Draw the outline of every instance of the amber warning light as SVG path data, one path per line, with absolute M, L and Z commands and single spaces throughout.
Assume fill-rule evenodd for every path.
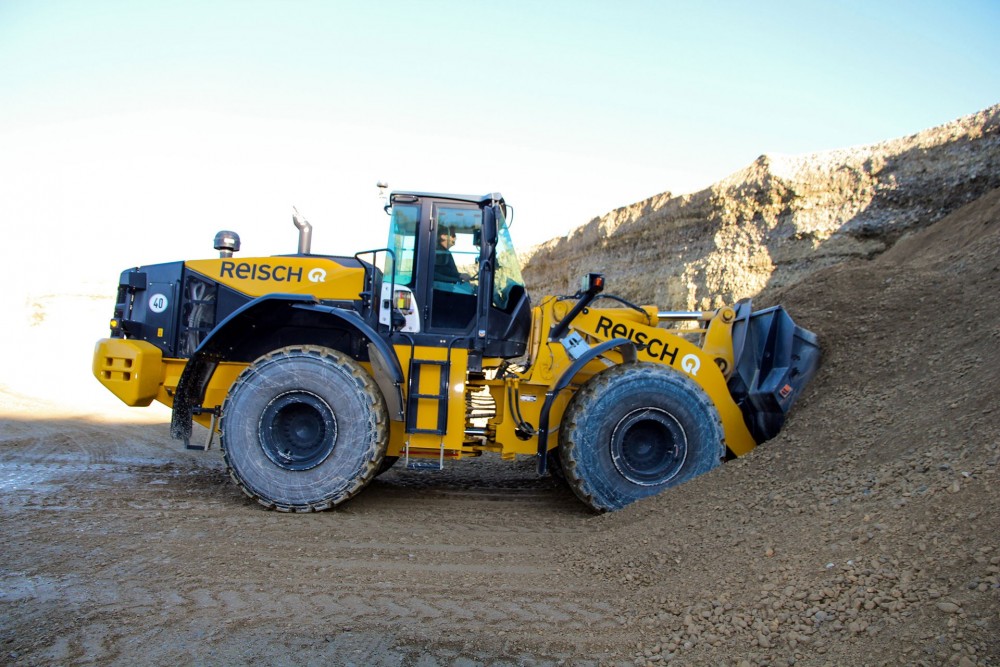
M 595 295 L 603 291 L 604 287 L 604 275 L 599 273 L 589 273 L 582 278 L 581 290 L 589 294 Z

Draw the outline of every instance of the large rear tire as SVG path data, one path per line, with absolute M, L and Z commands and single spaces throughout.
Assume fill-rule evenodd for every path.
M 564 415 L 560 433 L 562 467 L 568 483 L 581 500 L 596 511 L 612 511 L 687 481 L 716 467 L 724 455 L 724 431 L 716 408 L 699 385 L 685 375 L 663 366 L 641 363 L 613 367 L 591 378 L 572 399 Z
M 285 511 L 317 511 L 331 508 L 354 496 L 373 478 L 382 463 L 388 440 L 388 419 L 385 402 L 375 381 L 357 362 L 341 352 L 317 346 L 295 346 L 278 349 L 256 360 L 238 377 L 224 403 L 220 423 L 220 441 L 231 477 L 249 497 L 269 508 Z

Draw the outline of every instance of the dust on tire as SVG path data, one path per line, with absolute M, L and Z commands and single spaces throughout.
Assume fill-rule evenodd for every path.
M 328 509 L 353 497 L 373 478 L 382 464 L 388 440 L 388 418 L 384 400 L 374 380 L 357 362 L 342 352 L 317 346 L 292 346 L 279 349 L 256 360 L 238 377 L 224 403 L 220 423 L 220 441 L 230 476 L 248 496 L 269 508 L 285 511 L 312 511 Z
M 717 410 L 703 390 L 691 379 L 672 369 L 652 364 L 641 363 L 613 367 L 593 377 L 575 394 L 566 410 L 561 427 L 560 459 L 567 482 L 581 500 L 597 512 L 615 510 L 689 480 L 718 466 L 725 451 L 723 429 Z

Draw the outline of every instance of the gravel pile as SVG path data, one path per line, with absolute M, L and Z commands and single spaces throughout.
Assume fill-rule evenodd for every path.
M 600 518 L 591 542 L 565 555 L 575 576 L 603 580 L 620 590 L 622 638 L 633 639 L 634 664 L 842 665 L 846 664 L 991 665 L 1000 663 L 1000 499 L 997 492 L 1000 433 L 994 388 L 1000 385 L 1000 313 L 989 301 L 1000 291 L 1000 191 L 995 191 L 876 258 L 822 271 L 814 280 L 771 297 L 819 335 L 825 356 L 821 372 L 781 435 L 749 455 L 679 489 Z

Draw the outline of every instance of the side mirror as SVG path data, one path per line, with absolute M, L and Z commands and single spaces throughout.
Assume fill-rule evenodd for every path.
M 589 273 L 581 279 L 581 292 L 589 295 L 594 296 L 603 291 L 604 287 L 604 275 L 599 273 Z
M 583 278 L 578 300 L 570 311 L 562 320 L 551 327 L 548 339 L 554 341 L 559 340 L 565 335 L 572 320 L 590 304 L 604 288 L 604 275 L 599 273 L 589 273 Z

